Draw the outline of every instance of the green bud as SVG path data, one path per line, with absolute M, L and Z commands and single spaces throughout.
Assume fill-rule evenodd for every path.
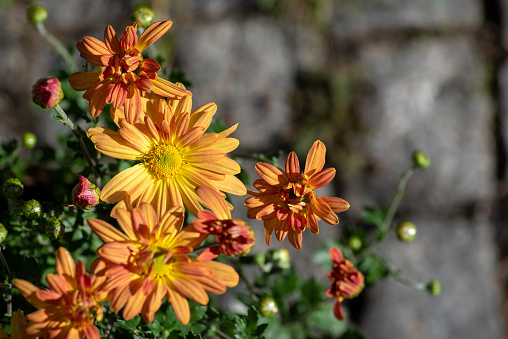
M 266 260 L 266 257 L 264 253 L 259 253 L 254 256 L 254 261 L 256 264 L 257 265 L 261 267 L 265 264 Z
M 34 6 L 30 7 L 27 13 L 27 16 L 29 20 L 32 24 L 36 24 L 45 22 L 48 16 L 47 10 L 44 7 L 40 6 Z
M 272 255 L 272 259 L 276 267 L 283 270 L 288 269 L 291 267 L 291 258 L 287 249 L 283 248 L 275 250 L 274 250 Z
M 154 11 L 149 8 L 145 6 L 140 6 L 134 11 L 132 16 L 133 20 L 137 22 L 139 26 L 145 28 L 149 26 L 153 21 L 154 17 Z
M 431 163 L 430 158 L 424 153 L 420 151 L 417 151 L 413 153 L 413 161 L 415 165 L 416 166 L 422 169 L 425 169 L 429 167 Z
M 433 280 L 427 284 L 427 291 L 433 296 L 439 296 L 441 292 L 441 285 L 439 280 Z
M 1 243 L 6 239 L 8 232 L 4 225 L 1 222 L 0 225 L 0 243 Z
M 355 252 L 358 252 L 363 246 L 363 242 L 361 238 L 359 236 L 355 235 L 349 238 L 348 243 L 349 247 Z
M 36 200 L 33 199 L 28 201 L 23 205 L 23 209 L 22 213 L 24 217 L 32 219 L 37 219 L 35 218 L 41 217 L 40 216 L 42 212 L 42 207 L 40 203 Z
M 37 142 L 37 139 L 34 133 L 30 132 L 26 132 L 23 136 L 23 145 L 28 148 L 34 148 Z
M 45 233 L 51 241 L 52 240 L 57 240 L 63 238 L 65 231 L 65 226 L 61 224 L 60 220 L 59 219 L 55 217 L 51 217 L 50 220 L 45 223 Z
M 400 240 L 404 242 L 409 242 L 413 241 L 417 234 L 417 230 L 416 226 L 412 223 L 408 221 L 405 221 L 398 224 L 396 231 L 399 240 Z
M 278 313 L 279 311 L 278 307 L 274 299 L 269 297 L 266 297 L 261 300 L 259 310 L 262 316 L 267 317 L 271 317 Z
M 2 188 L 3 194 L 6 198 L 11 199 L 15 199 L 19 197 L 23 192 L 24 191 L 24 187 L 22 183 L 16 178 L 11 178 L 6 180 L 3 184 Z

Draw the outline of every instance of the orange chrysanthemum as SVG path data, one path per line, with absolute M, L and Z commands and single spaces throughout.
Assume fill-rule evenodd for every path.
M 51 290 L 41 290 L 29 282 L 21 279 L 14 280 L 13 284 L 30 304 L 41 309 L 27 315 L 29 322 L 26 331 L 27 335 L 48 338 L 87 338 L 100 339 L 100 333 L 94 324 L 95 320 L 100 321 L 104 315 L 100 303 L 108 300 L 108 293 L 102 288 L 106 277 L 91 276 L 86 272 L 83 262 L 79 261 L 75 264 L 69 252 L 65 248 L 61 247 L 57 250 L 56 274 L 48 274 L 45 278 Z
M 308 153 L 304 172 L 300 177 L 300 167 L 298 159 L 294 152 L 289 153 L 285 166 L 285 174 L 274 166 L 266 163 L 257 163 L 255 168 L 261 179 L 256 180 L 253 185 L 260 192 L 248 191 L 252 196 L 246 199 L 245 204 L 249 209 L 247 217 L 264 221 L 266 244 L 270 245 L 270 239 L 274 229 L 278 240 L 283 241 L 287 235 L 290 242 L 296 249 L 301 249 L 302 243 L 302 233 L 307 226 L 315 234 L 319 234 L 318 221 L 322 219 L 326 222 L 333 225 L 337 224 L 339 220 L 335 213 L 343 212 L 349 208 L 349 204 L 345 200 L 334 197 L 317 197 L 314 190 L 328 184 L 334 177 L 336 172 L 334 168 L 323 169 L 325 159 L 326 147 L 319 139 L 313 145 Z
M 201 254 L 201 258 L 211 260 L 222 253 L 228 256 L 237 256 L 247 254 L 255 243 L 255 239 L 254 232 L 246 223 L 239 219 L 231 219 L 231 212 L 226 202 L 222 196 L 213 190 L 207 187 L 198 187 L 195 192 L 203 199 L 206 204 L 213 211 L 200 211 L 196 220 L 188 228 L 189 231 L 193 230 L 208 235 L 216 235 L 216 239 L 217 245 L 208 248 Z
M 125 121 L 122 110 L 112 110 L 112 115 L 119 128 L 118 132 L 102 127 L 91 128 L 87 134 L 99 152 L 118 159 L 139 160 L 139 164 L 125 170 L 114 177 L 103 187 L 100 198 L 107 202 L 117 202 L 123 199 L 124 194 L 128 194 L 135 208 L 142 202 L 150 202 L 156 209 L 158 214 L 163 214 L 169 207 L 184 205 L 195 215 L 201 210 L 204 203 L 195 192 L 197 186 L 206 186 L 215 190 L 240 195 L 246 194 L 245 186 L 233 175 L 240 172 L 240 165 L 225 155 L 238 147 L 238 139 L 226 138 L 236 129 L 236 125 L 220 133 L 205 133 L 216 111 L 216 104 L 210 103 L 202 106 L 190 113 L 191 97 L 187 96 L 180 100 L 167 102 L 158 95 L 152 94 L 151 99 L 145 100 L 143 113 L 134 125 Z M 125 207 L 123 201 L 116 205 L 112 213 L 114 215 L 116 208 Z
M 165 97 L 178 98 L 191 93 L 168 81 L 158 77 L 157 73 L 162 67 L 153 59 L 143 59 L 141 52 L 167 32 L 172 24 L 171 20 L 152 23 L 138 39 L 136 31 L 137 23 L 132 24 L 126 28 L 119 40 L 114 29 L 110 26 L 105 27 L 104 42 L 89 36 L 84 37 L 82 42 L 77 42 L 76 46 L 86 60 L 95 66 L 102 67 L 101 72 L 78 72 L 71 75 L 69 81 L 72 88 L 78 91 L 87 90 L 82 97 L 89 101 L 89 108 L 91 116 L 95 117 L 99 115 L 106 103 L 111 103 L 116 109 L 125 105 L 127 121 L 134 122 L 141 113 L 141 97 L 147 92 L 151 91 Z
M 181 230 L 184 218 L 184 208 L 180 206 L 170 208 L 160 219 L 152 206 L 147 203 L 142 203 L 139 209 L 128 210 L 118 209 L 117 220 L 124 234 L 104 221 L 96 219 L 88 219 L 89 226 L 105 243 L 96 252 L 101 256 L 93 265 L 104 264 L 105 268 L 96 274 L 108 276 L 106 288 L 112 292 L 111 308 L 115 312 L 123 308 L 123 318 L 128 320 L 141 313 L 144 320 L 149 323 L 153 321 L 155 313 L 160 307 L 165 296 L 173 307 L 177 317 L 184 325 L 190 321 L 190 311 L 187 298 L 204 305 L 208 303 L 209 298 L 206 292 L 221 294 L 225 292 L 227 287 L 237 286 L 239 276 L 232 267 L 215 261 L 201 262 L 200 257 L 193 259 L 187 256 L 201 243 L 205 236 L 198 233 Z
M 329 252 L 333 263 L 332 270 L 327 273 L 331 281 L 331 286 L 326 293 L 328 297 L 337 298 L 334 308 L 334 314 L 337 319 L 344 320 L 344 314 L 341 305 L 341 303 L 345 298 L 350 299 L 358 295 L 364 289 L 364 277 L 362 273 L 356 269 L 350 261 L 344 258 L 340 250 L 336 247 L 332 247 Z

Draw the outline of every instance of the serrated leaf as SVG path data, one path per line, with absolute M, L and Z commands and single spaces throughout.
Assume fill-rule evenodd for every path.
M 117 320 L 118 326 L 121 328 L 132 331 L 137 329 L 137 327 L 141 319 L 142 318 L 138 315 L 135 317 L 127 321 L 123 320 Z

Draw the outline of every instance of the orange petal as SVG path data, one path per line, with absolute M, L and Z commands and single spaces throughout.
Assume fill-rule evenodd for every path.
M 37 292 L 41 290 L 34 285 L 27 281 L 20 279 L 15 279 L 13 282 L 14 287 L 18 289 L 26 300 L 32 305 L 40 308 L 48 306 L 49 304 L 40 300 L 37 296 Z
M 325 161 L 326 147 L 321 141 L 317 140 L 313 144 L 307 156 L 305 168 L 304 173 L 309 177 L 323 168 Z
M 111 179 L 102 189 L 100 199 L 106 202 L 116 202 L 123 199 L 124 194 L 128 193 L 133 201 L 139 197 L 150 183 L 149 180 L 151 176 L 146 168 L 142 164 L 138 164 L 121 172 Z
M 106 28 L 104 33 L 105 43 L 106 46 L 112 54 L 119 54 L 121 53 L 121 49 L 119 41 L 117 35 L 115 31 L 110 24 Z
M 182 277 L 171 280 L 178 291 L 184 296 L 202 305 L 208 304 L 209 298 L 205 291 L 201 286 L 190 279 L 186 279 Z
M 153 86 L 152 89 L 153 92 L 162 96 L 174 99 L 180 98 L 185 95 L 192 95 L 192 93 L 166 80 L 159 77 L 154 78 L 156 79 L 152 79 Z
M 291 152 L 288 156 L 288 157 L 285 164 L 285 171 L 289 181 L 294 182 L 298 181 L 300 177 L 300 167 L 298 158 L 295 152 Z
M 137 43 L 138 43 L 138 39 L 136 31 L 137 23 L 132 24 L 134 25 L 127 26 L 122 35 L 120 39 L 120 44 L 122 52 L 123 51 L 128 51 L 135 47 L 136 47 Z
M 278 220 L 276 219 L 272 219 L 268 220 L 265 220 L 264 223 L 265 235 L 265 239 L 267 246 L 270 246 L 270 240 L 274 229 L 278 222 Z
M 168 31 L 172 24 L 172 21 L 160 21 L 152 24 L 144 31 L 140 37 L 138 42 L 136 48 L 141 52 L 156 41 L 163 35 Z
M 314 214 L 315 214 L 326 222 L 332 225 L 338 224 L 339 220 L 337 216 L 332 210 L 330 206 L 321 198 L 317 198 L 311 206 L 311 208 Z
M 179 292 L 176 291 L 169 287 L 168 292 L 170 301 L 176 316 L 180 321 L 183 325 L 187 325 L 190 320 L 190 311 L 188 302 L 186 298 L 182 296 Z
M 56 272 L 61 275 L 67 275 L 70 277 L 74 277 L 75 275 L 75 263 L 71 255 L 68 250 L 63 247 L 60 247 L 57 252 L 56 268 Z
M 296 249 L 300 250 L 302 246 L 302 231 L 298 229 L 299 230 L 291 230 L 289 231 L 288 238 L 290 242 Z
M 220 220 L 227 220 L 231 219 L 231 216 L 229 208 L 225 201 L 225 197 L 214 190 L 208 187 L 200 186 L 195 190 L 199 197 L 203 199 L 205 203 L 214 213 L 216 217 Z
M 127 97 L 126 97 L 124 105 L 124 111 L 125 117 L 127 122 L 132 124 L 136 122 L 141 113 L 142 105 L 139 91 L 135 84 L 131 83 L 128 87 Z
M 87 219 L 87 223 L 92 230 L 99 238 L 105 242 L 120 241 L 127 241 L 131 239 L 114 227 L 108 223 L 102 220 L 98 219 Z
M 228 265 L 215 261 L 209 261 L 200 264 L 212 269 L 214 275 L 228 287 L 233 287 L 237 285 L 239 281 L 239 277 L 238 273 L 234 269 L 234 268 Z
M 247 191 L 244 184 L 238 178 L 233 175 L 226 175 L 225 179 L 221 181 L 218 181 L 214 182 L 216 188 L 224 192 L 233 194 L 241 196 L 246 195 Z
M 70 75 L 69 79 L 69 83 L 72 88 L 77 91 L 83 91 L 87 90 L 98 81 L 100 76 L 100 72 L 77 72 Z
M 350 206 L 348 202 L 340 198 L 336 197 L 320 197 L 318 198 L 325 202 L 329 205 L 333 212 L 338 213 L 348 210 Z
M 284 184 L 286 180 L 285 176 L 284 175 L 279 169 L 274 166 L 270 164 L 264 163 L 256 163 L 255 168 L 260 177 L 267 182 L 267 183 L 271 185 L 275 185 Z
M 313 174 L 309 179 L 308 183 L 314 188 L 318 188 L 322 187 L 326 185 L 335 177 L 336 171 L 334 168 L 327 168 Z
M 144 294 L 142 289 L 138 289 L 136 293 L 128 299 L 127 303 L 124 308 L 122 313 L 123 317 L 125 320 L 129 320 L 133 318 L 141 312 L 143 305 L 144 302 L 146 298 L 146 295 Z
M 344 258 L 339 248 L 335 247 L 331 247 L 329 251 L 330 257 L 332 260 L 333 261 L 339 263 L 343 261 L 344 259 Z

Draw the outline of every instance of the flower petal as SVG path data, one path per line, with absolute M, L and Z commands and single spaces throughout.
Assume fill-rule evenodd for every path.
M 70 75 L 69 79 L 69 83 L 72 88 L 77 91 L 83 91 L 87 90 L 91 87 L 98 81 L 100 76 L 100 72 L 77 72 Z
M 140 37 L 138 42 L 136 48 L 141 52 L 156 41 L 170 29 L 172 22 L 170 21 L 158 21 L 160 22 L 155 22 L 148 27 L 147 28 Z
M 319 140 L 316 140 L 313 144 L 307 155 L 306 163 L 304 173 L 309 177 L 322 169 L 325 163 L 325 159 L 326 149 L 325 145 Z
M 274 166 L 270 164 L 260 162 L 255 165 L 255 168 L 260 177 L 267 182 L 267 183 L 271 185 L 275 185 L 284 184 L 286 180 L 285 176 L 284 175 L 279 169 Z
M 192 93 L 166 80 L 159 77 L 154 78 L 156 79 L 152 79 L 153 86 L 152 89 L 153 92 L 162 96 L 175 99 L 180 98 L 185 95 L 192 95 Z
M 56 270 L 56 272 L 60 275 L 66 275 L 70 277 L 74 278 L 76 272 L 75 271 L 75 263 L 71 255 L 68 250 L 63 247 L 59 247 L 57 251 Z

